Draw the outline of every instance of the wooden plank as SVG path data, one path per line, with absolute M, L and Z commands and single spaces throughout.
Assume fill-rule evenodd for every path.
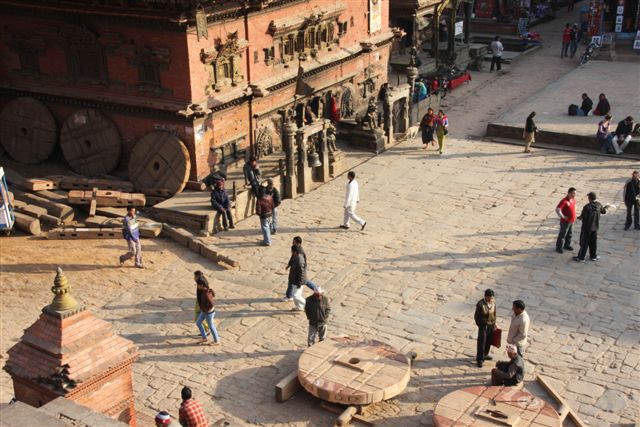
M 188 231 L 181 228 L 172 226 L 167 224 L 163 224 L 162 232 L 167 236 L 176 242 L 185 247 L 189 247 L 189 242 L 194 236 Z
M 10 168 L 4 168 L 7 182 L 13 185 L 24 189 L 30 191 L 35 191 L 46 190 L 50 189 L 55 188 L 55 183 L 52 181 L 47 179 L 33 178 L 26 178 L 24 177 L 16 171 Z
M 13 204 L 14 210 L 21 213 L 37 218 L 41 215 L 47 214 L 47 209 L 42 207 L 29 204 L 19 200 L 15 200 Z
M 98 190 L 96 189 L 91 191 L 81 190 L 73 190 L 69 191 L 68 198 L 69 203 L 74 204 L 89 204 L 89 206 L 94 199 L 96 201 L 97 205 L 109 207 L 116 207 L 120 206 L 124 207 L 133 206 L 144 206 L 145 202 L 145 196 L 140 193 L 125 193 L 117 191 L 107 190 Z
M 36 236 L 41 234 L 40 222 L 38 219 L 19 212 L 14 212 L 15 220 L 15 227 L 20 230 Z
M 146 223 L 142 223 L 139 228 L 140 234 L 142 237 L 149 238 L 153 238 L 157 237 L 161 234 L 163 227 L 163 223 L 151 222 Z
M 88 218 L 84 222 L 85 226 L 91 228 L 114 228 L 118 227 L 122 225 L 122 219 L 118 218 L 110 218 L 103 216 L 96 215 L 96 216 Z
M 122 228 L 102 228 L 98 229 L 92 228 L 58 228 L 49 231 L 47 234 L 48 239 L 70 240 L 87 239 L 117 239 L 122 238 Z
M 581 419 L 577 413 L 569 406 L 561 395 L 557 392 L 553 386 L 549 383 L 541 376 L 537 374 L 536 380 L 545 390 L 558 404 L 560 408 L 558 411 L 561 421 L 564 421 L 567 417 L 579 427 L 586 427 L 586 425 Z
M 135 191 L 134 185 L 130 181 L 107 179 L 98 179 L 70 176 L 57 176 L 55 177 L 48 177 L 53 181 L 58 179 L 58 187 L 65 190 L 92 190 L 93 188 L 97 188 L 101 190 L 106 190 L 119 191 L 131 193 Z
M 60 203 L 54 202 L 39 196 L 30 193 L 26 193 L 15 189 L 15 198 L 27 203 L 46 208 L 48 213 L 62 219 L 64 222 L 73 221 L 74 211 L 72 207 Z
M 358 413 L 353 415 L 352 419 L 357 421 L 368 426 L 375 426 L 375 423 L 371 420 L 359 413 L 363 411 L 364 406 L 357 407 L 357 408 Z M 320 406 L 324 409 L 336 414 L 340 414 L 343 413 L 343 406 L 338 406 L 325 401 L 320 401 Z
M 336 420 L 335 424 L 340 427 L 344 426 L 348 426 L 353 418 L 357 411 L 357 408 L 354 406 L 349 406 L 342 412 Z
M 127 215 L 127 211 L 125 208 L 107 207 L 97 207 L 96 211 L 96 215 L 99 215 L 112 218 L 123 218 Z
M 67 203 L 68 197 L 67 193 L 65 192 L 57 192 L 46 190 L 42 190 L 44 191 L 39 191 L 35 193 L 36 195 L 47 199 L 58 203 L 63 203 L 63 204 Z
M 294 394 L 298 392 L 302 387 L 298 379 L 297 370 L 294 370 L 275 385 L 275 397 L 276 401 L 281 403 L 286 401 L 291 398 Z
M 240 264 L 239 263 L 239 262 L 228 257 L 220 254 L 218 252 L 218 261 L 224 262 L 226 264 L 234 268 L 238 268 Z
M 200 255 L 212 261 L 217 263 L 219 261 L 218 256 L 217 248 L 211 245 L 202 245 L 200 248 Z
M 185 227 L 190 229 L 197 230 L 202 229 L 202 222 L 187 214 L 183 215 L 179 213 L 156 209 L 158 208 L 153 208 L 150 213 L 150 216 L 158 221 L 177 225 Z
M 187 181 L 185 188 L 186 190 L 197 191 L 205 191 L 207 188 L 206 184 L 202 182 L 192 181 Z

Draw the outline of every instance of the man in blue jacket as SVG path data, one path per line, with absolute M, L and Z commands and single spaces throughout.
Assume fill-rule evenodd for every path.
M 128 252 L 125 254 L 119 257 L 120 266 L 124 265 L 125 261 L 135 257 L 135 267 L 140 268 L 144 268 L 142 263 L 140 238 L 139 225 L 137 219 L 135 207 L 129 207 L 126 215 L 123 220 L 123 236 L 128 245 Z

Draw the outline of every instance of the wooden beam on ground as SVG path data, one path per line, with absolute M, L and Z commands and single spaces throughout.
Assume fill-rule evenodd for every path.
M 104 207 L 97 207 L 96 211 L 96 215 L 98 215 L 113 218 L 124 218 L 127 214 L 126 208 Z
M 57 181 L 59 188 L 66 190 L 91 190 L 95 188 L 102 190 L 120 191 L 130 193 L 135 191 L 134 185 L 128 181 L 105 179 L 96 179 L 72 176 L 53 176 L 49 178 L 53 181 Z
M 207 188 L 206 184 L 202 182 L 192 181 L 187 181 L 185 188 L 186 190 L 197 191 L 205 191 Z
M 54 202 L 63 203 L 63 204 L 67 203 L 68 197 L 67 193 L 65 192 L 57 192 L 46 190 L 42 191 L 40 191 L 33 193 L 36 195 L 45 198 Z
M 11 184 L 29 191 L 47 190 L 55 188 L 55 182 L 48 179 L 32 178 L 26 178 L 14 170 L 9 168 L 4 168 L 7 181 Z
M 30 216 L 19 212 L 14 211 L 15 221 L 15 227 L 20 230 L 36 236 L 41 234 L 40 222 L 39 219 Z
M 286 401 L 302 388 L 298 378 L 298 373 L 297 369 L 289 374 L 280 381 L 275 385 L 275 401 L 281 403 Z
M 162 231 L 165 235 L 173 240 L 182 246 L 189 247 L 189 241 L 194 237 L 191 233 L 184 229 L 179 227 L 175 227 L 167 224 L 163 224 L 163 228 Z
M 59 218 L 64 222 L 72 221 L 74 216 L 74 211 L 72 207 L 60 203 L 54 202 L 39 196 L 33 194 L 15 190 L 14 194 L 17 200 L 20 200 L 26 203 L 46 208 L 49 214 Z
M 138 193 L 127 193 L 109 190 L 100 190 L 96 189 L 90 191 L 82 190 L 75 190 L 69 191 L 68 200 L 70 204 L 91 205 L 94 200 L 96 204 L 100 206 L 113 207 L 144 206 L 146 202 L 144 194 Z
M 565 421 L 565 418 L 569 418 L 576 426 L 581 427 L 585 427 L 587 426 L 581 419 L 577 413 L 569 406 L 561 395 L 556 391 L 554 387 L 541 376 L 537 374 L 536 380 L 545 390 L 558 404 L 559 408 L 557 412 L 560 416 L 561 421 Z
M 17 200 L 13 202 L 14 211 L 34 217 L 39 219 L 41 223 L 44 223 L 55 227 L 59 226 L 62 222 L 60 218 L 53 216 L 48 214 L 46 209 L 38 206 L 28 204 L 21 201 Z
M 48 239 L 68 240 L 89 239 L 117 239 L 122 238 L 122 228 L 58 228 L 49 231 L 47 235 Z
M 344 411 L 344 406 L 339 406 L 325 401 L 321 401 L 320 406 L 324 409 L 336 414 L 342 414 Z M 361 414 L 357 413 L 351 417 L 352 419 L 368 426 L 375 426 L 374 422 Z M 356 411 L 361 411 L 361 408 L 356 407 Z

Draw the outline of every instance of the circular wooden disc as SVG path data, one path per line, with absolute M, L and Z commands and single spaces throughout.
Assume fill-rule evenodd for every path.
M 0 115 L 0 138 L 3 146 L 12 158 L 22 163 L 35 164 L 47 159 L 52 153 L 57 142 L 57 127 L 53 116 L 45 104 L 33 98 L 22 97 L 10 101 L 5 107 Z
M 303 387 L 311 394 L 323 400 L 343 404 L 366 405 L 394 397 L 404 390 L 410 379 L 410 362 L 406 356 L 388 345 L 374 340 L 362 340 L 345 337 L 327 339 L 310 347 L 299 357 L 298 378 Z
M 560 417 L 550 404 L 526 391 L 511 387 L 493 386 L 475 386 L 454 391 L 441 398 L 436 406 L 433 416 L 433 422 L 435 426 L 452 426 L 459 422 L 465 425 L 482 426 L 495 426 L 495 419 L 490 419 L 490 415 L 484 409 L 498 410 L 506 415 L 510 416 L 518 426 L 546 427 L 553 426 L 562 427 Z M 490 400 L 495 398 L 495 404 Z
M 191 167 L 189 154 L 185 144 L 176 136 L 166 131 L 154 131 L 143 136 L 133 147 L 129 163 L 129 179 L 139 191 L 164 189 L 171 194 L 176 194 L 183 190 L 188 179 Z
M 65 158 L 71 167 L 80 174 L 91 176 L 97 176 L 111 172 L 118 164 L 122 148 L 121 138 L 117 128 L 108 118 L 98 111 L 93 109 L 82 109 L 73 113 L 65 122 L 61 130 L 60 143 Z

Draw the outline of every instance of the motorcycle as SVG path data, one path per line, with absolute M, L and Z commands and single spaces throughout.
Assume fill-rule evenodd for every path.
M 594 51 L 596 47 L 595 43 L 591 42 L 587 45 L 587 46 L 584 53 L 581 56 L 579 65 L 583 65 L 587 63 L 592 58 Z

